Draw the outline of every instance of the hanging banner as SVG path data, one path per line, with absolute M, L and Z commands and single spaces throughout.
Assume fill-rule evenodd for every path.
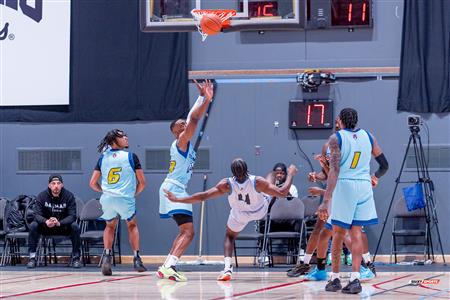
M 12 106 L 69 105 L 70 46 L 70 16 L 71 0 L 0 0 L 0 106 Z

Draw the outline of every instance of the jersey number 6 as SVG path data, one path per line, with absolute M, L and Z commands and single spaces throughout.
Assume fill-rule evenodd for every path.
M 108 173 L 108 184 L 113 184 L 117 183 L 120 179 L 120 173 L 122 170 L 121 166 L 116 168 L 111 168 L 109 172 Z

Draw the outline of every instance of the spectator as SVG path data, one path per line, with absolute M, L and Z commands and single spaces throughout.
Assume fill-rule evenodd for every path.
M 34 221 L 31 223 L 28 243 L 29 245 L 29 261 L 27 265 L 28 268 L 36 268 L 36 250 L 38 241 L 40 235 L 58 235 L 69 236 L 72 242 L 72 267 L 77 268 L 81 268 L 80 257 L 80 229 L 76 222 L 76 204 L 74 195 L 68 190 L 64 188 L 62 176 L 58 174 L 52 174 L 49 178 L 48 188 L 42 192 L 37 196 L 36 203 L 34 207 Z

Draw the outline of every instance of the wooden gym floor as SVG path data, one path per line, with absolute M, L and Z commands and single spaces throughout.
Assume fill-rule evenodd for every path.
M 350 299 L 354 298 L 373 299 L 450 299 L 450 268 L 441 264 L 429 266 L 382 266 L 378 268 L 378 276 L 371 281 L 363 284 L 363 292 L 358 295 L 347 295 L 340 293 L 330 293 L 324 291 L 325 282 L 306 282 L 301 278 L 286 278 L 286 268 L 259 269 L 255 268 L 240 268 L 235 271 L 233 281 L 229 282 L 217 282 L 216 278 L 221 266 L 181 266 L 190 280 L 184 283 L 174 282 L 167 280 L 159 280 L 154 276 L 155 265 L 148 267 L 151 271 L 143 273 L 134 273 L 129 265 L 123 265 L 113 269 L 113 276 L 109 277 L 102 276 L 99 269 L 94 267 L 88 267 L 76 270 L 62 266 L 54 267 L 39 267 L 31 271 L 22 266 L 0 268 L 0 299 L 12 298 L 16 299 L 60 299 L 65 300 L 78 299 L 332 299 Z M 409 282 L 412 280 L 427 280 L 436 280 L 414 285 Z M 349 279 L 343 278 L 343 285 Z

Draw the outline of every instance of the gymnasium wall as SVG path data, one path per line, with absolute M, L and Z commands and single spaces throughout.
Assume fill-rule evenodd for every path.
M 191 33 L 191 58 L 190 65 L 192 70 L 297 68 L 322 67 L 399 67 L 402 15 L 402 1 L 374 1 L 374 28 L 349 32 L 342 30 L 276 32 L 254 33 L 229 33 L 210 38 L 202 44 L 198 33 Z M 210 170 L 207 174 L 207 184 L 209 188 L 222 178 L 230 175 L 229 162 L 239 155 L 247 160 L 251 173 L 265 175 L 276 162 L 295 163 L 301 169 L 294 182 L 302 195 L 306 195 L 308 164 L 300 157 L 296 142 L 288 128 L 288 100 L 303 97 L 294 77 L 244 77 L 217 78 L 217 88 L 214 103 L 202 146 L 210 150 Z M 0 195 L 10 197 L 20 194 L 37 194 L 46 187 L 48 174 L 25 174 L 18 171 L 18 148 L 31 147 L 68 147 L 81 149 L 81 167 L 79 171 L 62 175 L 66 187 L 85 200 L 100 196 L 89 189 L 88 182 L 97 157 L 96 146 L 107 131 L 113 128 L 123 128 L 129 135 L 131 149 L 144 161 L 146 148 L 169 147 L 172 140 L 168 122 L 134 123 L 76 123 L 54 124 L 0 123 Z M 397 113 L 396 108 L 398 81 L 395 77 L 380 77 L 341 79 L 326 92 L 335 102 L 335 115 L 341 108 L 349 106 L 356 108 L 360 115 L 360 126 L 369 130 L 376 136 L 390 163 L 390 170 L 375 190 L 378 215 L 383 220 L 390 200 L 409 136 L 406 120 L 408 113 Z M 147 187 L 136 203 L 143 255 L 166 255 L 177 232 L 174 221 L 158 219 L 158 188 L 166 174 L 146 172 Z M 222 254 L 224 231 L 229 209 L 226 197 L 207 202 L 205 224 L 203 254 Z M 449 219 L 450 211 L 449 169 L 430 173 L 436 187 L 437 211 L 445 252 L 450 253 Z M 423 115 L 430 129 L 430 144 L 449 145 L 450 119 L 448 115 Z M 331 130 L 298 131 L 300 146 L 310 158 L 319 152 Z M 203 184 L 203 173 L 194 173 L 188 192 L 201 191 Z M 373 251 L 382 225 L 367 229 L 371 251 Z M 390 218 L 381 249 L 381 253 L 390 253 Z M 122 231 L 123 254 L 130 254 L 124 225 Z M 198 235 L 186 254 L 197 254 Z M 191 103 L 197 98 L 195 86 L 190 84 Z M 199 205 L 195 205 L 194 219 L 198 230 Z M 405 178 L 413 178 L 414 173 L 408 172 Z M 425 143 L 427 135 L 422 130 L 421 134 Z M 280 123 L 277 129 L 273 125 L 276 120 Z M 320 167 L 313 161 L 315 169 Z M 249 225 L 247 231 L 253 230 Z

